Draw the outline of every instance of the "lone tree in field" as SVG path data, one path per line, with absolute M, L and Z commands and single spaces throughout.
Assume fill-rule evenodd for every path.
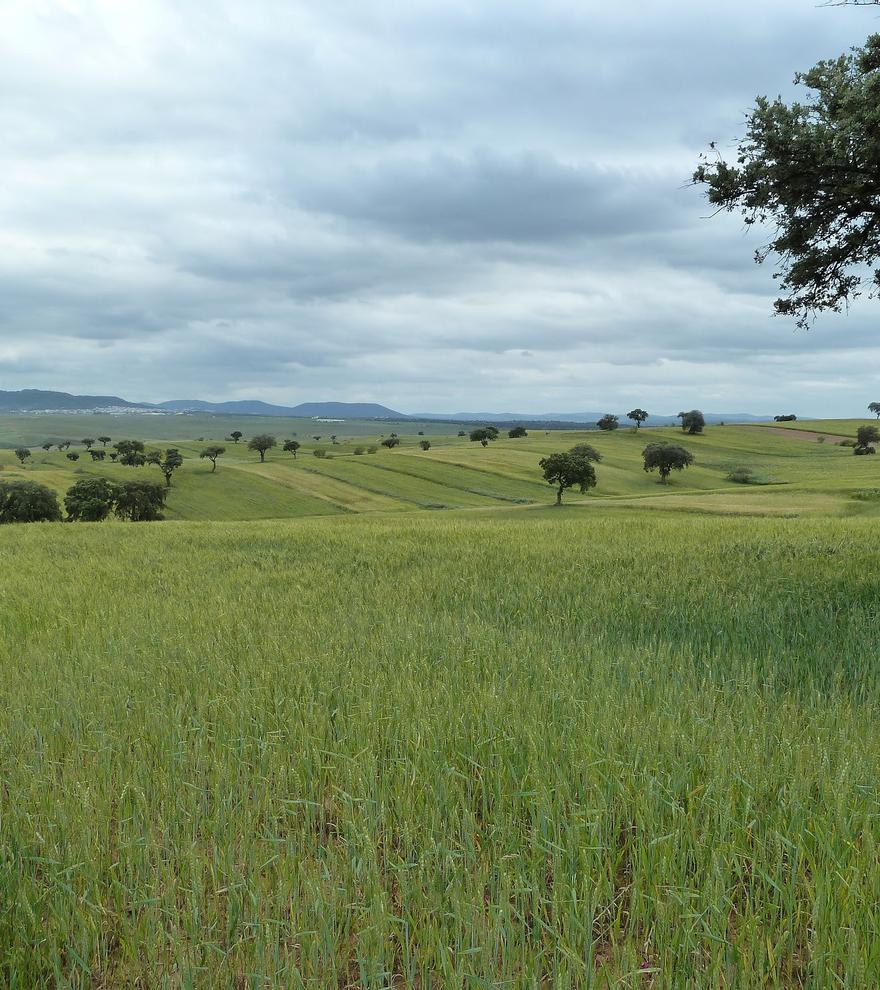
M 854 454 L 874 453 L 874 444 L 880 442 L 880 431 L 874 424 L 858 427 L 856 437 L 856 443 L 854 450 Z
M 644 469 L 647 473 L 658 469 L 661 483 L 667 484 L 669 476 L 672 470 L 681 471 L 695 461 L 694 455 L 689 451 L 678 445 L 666 442 L 650 443 L 643 451 Z
M 224 446 L 212 445 L 205 448 L 199 455 L 200 459 L 209 459 L 212 464 L 211 474 L 216 471 L 217 459 L 225 453 L 226 449 Z
M 100 442 L 105 448 L 112 438 L 109 436 L 104 435 L 97 437 L 98 442 Z
M 699 410 L 695 409 L 687 412 L 680 412 L 676 417 L 681 419 L 681 427 L 682 431 L 690 435 L 702 434 L 705 424 L 703 413 Z
M 874 33 L 863 46 L 795 75 L 795 81 L 811 91 L 806 100 L 791 103 L 759 97 L 747 120 L 745 137 L 739 142 L 734 164 L 725 161 L 712 144 L 709 156 L 703 156 L 693 176 L 694 183 L 703 185 L 709 202 L 720 210 L 741 212 L 747 225 L 759 224 L 772 231 L 770 241 L 755 253 L 756 262 L 775 255 L 781 296 L 774 303 L 776 314 L 795 316 L 798 326 L 807 326 L 821 310 L 840 312 L 867 282 L 871 296 L 880 289 L 880 233 L 877 208 L 880 201 L 880 143 L 877 139 L 877 108 L 880 103 L 880 35 Z
M 31 457 L 31 450 L 25 447 L 17 447 L 14 452 L 16 456 L 22 465 Z
M 602 458 L 601 454 L 591 445 L 586 443 L 582 443 L 572 447 L 568 452 L 574 456 L 584 458 L 589 461 L 596 463 L 600 462 Z
M 89 449 L 89 453 L 91 457 L 93 462 L 98 462 L 104 460 L 107 452 L 103 449 Z
M 381 445 L 389 449 L 392 449 L 400 445 L 400 439 L 395 435 L 389 437 L 382 440 Z
M 648 412 L 638 407 L 627 413 L 627 418 L 634 422 L 635 422 L 637 431 L 639 429 L 642 423 L 646 421 L 649 416 Z
M 107 518 L 112 510 L 118 494 L 116 486 L 104 478 L 93 477 L 77 481 L 67 492 L 63 500 L 69 521 L 99 522 Z
M 88 450 L 91 449 L 95 442 L 94 438 L 84 438 L 81 442 L 84 447 Z
M 875 414 L 878 419 L 880 419 L 880 402 L 871 402 L 868 406 L 869 411 Z
M 117 487 L 114 505 L 114 512 L 118 518 L 135 522 L 161 520 L 163 516 L 161 510 L 165 505 L 166 491 L 160 484 L 146 481 L 135 480 L 126 482 Z
M 0 481 L 0 524 L 48 521 L 60 521 L 61 513 L 56 494 L 46 486 L 29 480 Z
M 520 425 L 514 427 L 508 431 L 508 438 L 519 438 L 526 437 L 528 434 L 526 428 Z
M 286 440 L 283 445 L 283 451 L 292 453 L 295 460 L 296 458 L 298 449 L 300 449 L 301 445 L 297 440 Z
M 431 447 L 431 442 L 423 438 L 419 443 L 420 448 L 424 451 L 428 451 Z
M 114 446 L 118 455 L 120 463 L 127 466 L 138 467 L 142 466 L 146 463 L 145 446 L 143 442 L 138 440 L 123 440 L 116 443 Z
M 156 465 L 160 470 L 165 478 L 166 488 L 171 488 L 172 473 L 181 466 L 184 459 L 177 448 L 167 448 L 164 455 L 159 451 L 155 450 L 150 452 L 147 456 L 148 463 Z
M 57 446 L 59 450 L 64 450 L 68 449 L 71 445 L 72 441 L 68 440 L 64 440 L 66 441 L 58 442 Z
M 471 431 L 469 435 L 470 442 L 481 442 L 482 446 L 487 446 L 489 441 L 493 441 L 497 439 L 499 435 L 499 430 L 491 426 L 484 426 L 486 427 L 477 428 Z
M 44 451 L 48 452 L 51 448 L 53 446 L 52 442 L 44 442 L 41 446 Z
M 230 433 L 230 438 L 233 442 L 237 444 L 241 440 L 243 436 L 243 432 L 235 430 Z
M 596 484 L 596 475 L 592 463 L 584 456 L 569 451 L 550 454 L 548 457 L 541 459 L 539 463 L 546 481 L 557 488 L 556 505 L 561 505 L 563 493 L 567 488 L 578 487 L 581 493 L 585 493 Z
M 248 443 L 248 449 L 259 453 L 261 462 L 265 462 L 265 453 L 276 446 L 276 437 L 266 434 L 261 434 L 252 438 Z
M 66 454 L 66 458 L 71 461 L 74 462 L 78 460 L 80 456 L 78 452 L 74 451 L 68 451 Z
M 467 435 L 465 430 L 459 430 L 457 434 L 458 437 L 464 437 Z
M 598 420 L 596 424 L 600 430 L 607 431 L 612 431 L 618 429 L 619 425 L 619 417 L 612 414 L 606 414 Z

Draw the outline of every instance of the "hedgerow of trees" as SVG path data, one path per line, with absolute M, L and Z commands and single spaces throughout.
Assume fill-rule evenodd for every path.
M 64 498 L 67 520 L 74 522 L 98 522 L 107 518 L 112 512 L 120 519 L 138 522 L 143 521 L 161 520 L 167 491 L 162 485 L 147 481 L 134 480 L 116 484 L 104 478 L 93 477 L 80 479 L 69 488 Z M 0 524 L 61 521 L 62 515 L 56 493 L 43 484 L 28 480 L 18 480 L 0 481 Z

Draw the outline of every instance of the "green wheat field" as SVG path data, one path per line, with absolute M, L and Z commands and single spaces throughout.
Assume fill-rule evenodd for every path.
M 866 988 L 880 985 L 880 541 L 880 461 L 837 445 L 860 423 L 794 423 L 800 433 L 765 427 L 709 427 L 701 438 L 674 430 L 544 433 L 482 446 L 435 428 L 425 453 L 411 432 L 397 449 L 355 455 L 354 446 L 380 442 L 377 423 L 341 426 L 335 446 L 308 424 L 273 423 L 280 440 L 296 429 L 303 444 L 296 459 L 276 448 L 265 459 L 229 442 L 215 474 L 197 452 L 233 427 L 217 418 L 122 419 L 103 427 L 116 439 L 165 428 L 155 445 L 177 445 L 187 460 L 175 475 L 164 523 L 16 524 L 0 528 L 0 982 L 3 988 L 431 988 Z M 2 418 L 0 480 L 26 477 L 62 491 L 84 474 L 161 479 L 154 467 L 134 469 L 38 449 L 22 468 L 11 447 L 102 432 L 88 417 L 68 417 L 60 434 L 38 417 Z M 597 489 L 556 508 L 536 461 L 585 439 L 602 452 Z M 697 463 L 664 486 L 641 469 L 641 448 L 664 437 L 693 450 Z M 761 484 L 733 485 L 725 476 L 737 466 L 751 467 Z

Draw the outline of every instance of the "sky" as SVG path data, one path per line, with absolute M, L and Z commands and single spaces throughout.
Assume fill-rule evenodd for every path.
M 880 27 L 876 9 L 826 8 L 811 0 L 740 0 L 711 5 L 685 0 L 615 4 L 593 0 L 321 0 L 210 0 L 32 0 L 0 6 L 0 389 L 37 387 L 155 402 L 172 398 L 375 401 L 405 412 L 650 410 L 857 415 L 880 394 L 879 302 L 860 298 L 847 314 L 822 316 L 808 332 L 773 314 L 773 265 L 752 262 L 761 235 L 733 215 L 715 216 L 687 179 L 710 140 L 731 150 L 757 94 L 791 96 L 793 73 L 859 43 Z

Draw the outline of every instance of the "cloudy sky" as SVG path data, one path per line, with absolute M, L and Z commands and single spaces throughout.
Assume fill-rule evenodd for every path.
M 510 410 L 531 412 L 645 408 L 845 415 L 880 397 L 880 303 L 860 299 L 848 315 L 824 317 L 807 333 L 772 315 L 772 266 L 751 263 L 760 238 L 733 217 L 707 218 L 708 209 L 687 181 L 699 152 L 713 139 L 728 147 L 756 93 L 790 93 L 793 73 L 859 43 L 880 25 L 876 10 L 822 8 L 817 0 L 741 0 L 713 5 L 687 0 L 611 4 L 597 0 L 277 0 L 139 0 L 32 0 L 0 6 L 0 214 L 0 388 L 44 387 L 155 400 L 174 398 L 379 401 L 404 411 Z

